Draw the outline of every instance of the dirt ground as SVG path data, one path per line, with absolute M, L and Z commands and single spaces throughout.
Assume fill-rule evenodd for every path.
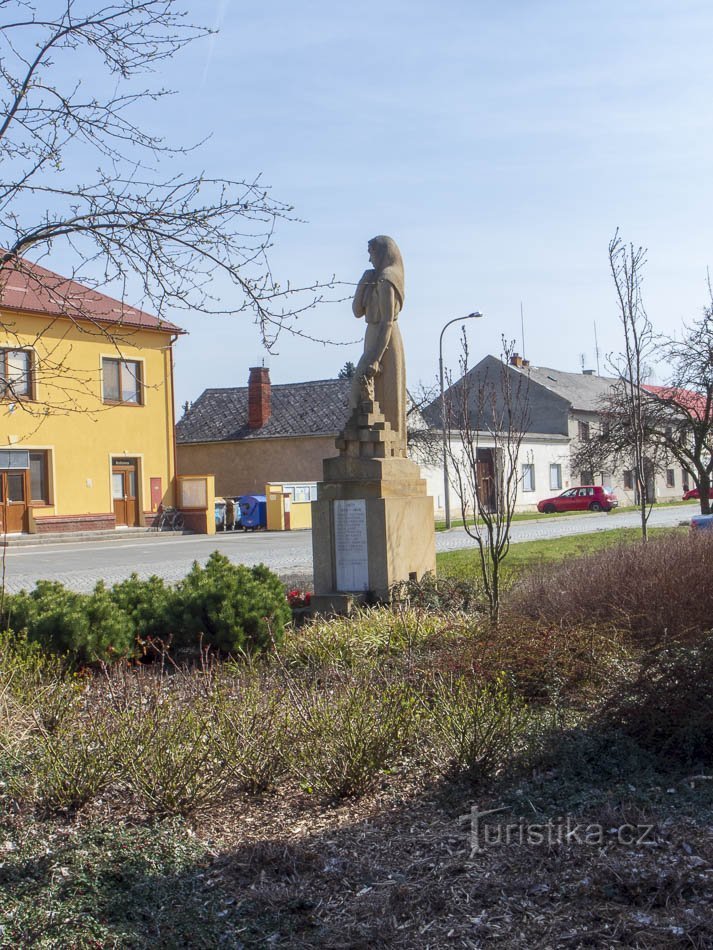
M 478 948 L 492 945 L 505 948 L 708 948 L 713 946 L 713 829 L 711 825 L 710 776 L 686 776 L 670 787 L 634 788 L 615 784 L 597 790 L 589 806 L 572 813 L 547 814 L 540 810 L 559 778 L 556 774 L 534 777 L 481 800 L 463 783 L 431 789 L 425 776 L 407 787 L 395 780 L 359 803 L 325 807 L 299 792 L 251 802 L 198 822 L 196 832 L 213 843 L 214 862 L 207 873 L 213 886 L 221 886 L 241 918 L 240 939 L 243 946 L 326 948 Z M 500 810 L 480 819 L 477 834 L 471 808 Z

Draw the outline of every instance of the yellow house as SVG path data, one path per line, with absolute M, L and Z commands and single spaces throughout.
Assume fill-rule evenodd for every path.
M 180 328 L 35 265 L 23 262 L 14 269 L 2 272 L 0 286 L 0 530 L 4 533 L 91 530 L 151 524 L 160 504 L 174 504 L 175 462 L 172 349 Z

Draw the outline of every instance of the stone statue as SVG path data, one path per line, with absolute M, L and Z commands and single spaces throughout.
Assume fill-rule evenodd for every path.
M 365 317 L 366 327 L 363 353 L 355 371 L 350 398 L 350 408 L 356 412 L 363 401 L 376 400 L 386 422 L 390 424 L 393 435 L 393 454 L 406 458 L 406 391 L 404 354 L 402 341 L 397 321 L 404 299 L 404 274 L 402 258 L 398 246 L 391 237 L 380 235 L 368 241 L 369 258 L 374 268 L 365 271 L 358 283 L 352 306 L 356 318 Z
M 363 351 L 351 383 L 349 419 L 334 442 L 340 453 L 323 459 L 323 479 L 317 486 L 317 499 L 312 502 L 312 527 L 314 594 L 311 603 L 313 610 L 323 613 L 349 613 L 355 604 L 392 600 L 396 585 L 435 571 L 434 506 L 417 463 L 406 456 L 406 395 L 404 353 L 397 320 L 404 301 L 404 278 L 401 254 L 392 238 L 381 235 L 369 240 L 368 249 L 372 266 L 359 280 L 353 303 L 354 316 L 367 320 Z

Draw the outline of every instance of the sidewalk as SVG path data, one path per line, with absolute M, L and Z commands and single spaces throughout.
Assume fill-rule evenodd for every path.
M 159 531 L 145 527 L 137 527 L 95 531 L 62 532 L 43 534 L 23 534 L 0 536 L 0 548 L 5 547 L 9 548 L 67 544 L 79 541 L 103 541 L 110 540 L 116 542 L 138 539 L 147 540 L 166 538 L 172 535 L 180 537 L 184 534 L 192 534 L 192 532 L 179 532 Z

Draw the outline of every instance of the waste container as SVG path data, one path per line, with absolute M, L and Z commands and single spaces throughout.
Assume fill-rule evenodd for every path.
M 217 531 L 226 529 L 225 528 L 226 501 L 222 498 L 218 497 L 215 500 L 215 523 Z
M 239 503 L 241 527 L 245 530 L 254 530 L 258 528 L 265 528 L 267 524 L 267 507 L 265 495 L 244 495 L 239 497 Z

